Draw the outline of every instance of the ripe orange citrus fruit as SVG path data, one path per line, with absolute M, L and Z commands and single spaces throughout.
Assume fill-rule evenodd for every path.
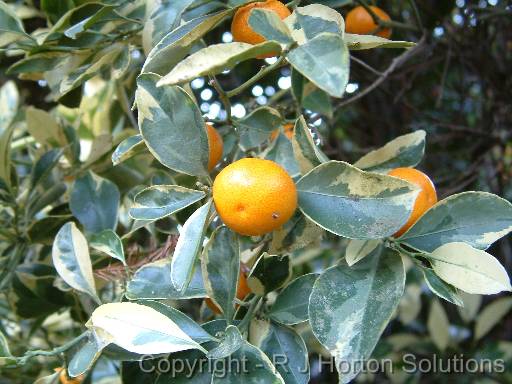
M 263 9 L 273 11 L 278 15 L 280 19 L 284 19 L 291 14 L 290 10 L 282 3 L 277 0 L 266 0 L 268 1 L 248 4 L 238 9 L 233 18 L 231 28 L 231 32 L 233 36 L 233 40 L 237 42 L 243 42 L 255 45 L 264 42 L 266 39 L 262 36 L 253 30 L 249 24 L 249 20 L 250 14 L 253 9 Z M 276 55 L 271 53 L 272 54 L 263 55 L 259 58 L 271 57 Z
M 59 380 L 61 384 L 81 384 L 84 379 L 84 375 L 81 375 L 75 378 L 70 378 L 67 373 L 67 369 L 61 367 L 59 368 L 55 368 L 54 371 L 56 372 L 60 372 L 59 375 Z
M 209 152 L 208 171 L 212 171 L 222 158 L 223 150 L 223 140 L 221 136 L 215 128 L 210 124 L 206 124 L 208 140 Z
M 417 197 L 411 214 L 405 225 L 397 232 L 392 236 L 399 237 L 404 233 L 432 206 L 437 203 L 437 193 L 434 184 L 428 176 L 422 172 L 413 168 L 397 168 L 390 171 L 388 175 L 396 177 L 409 182 L 419 187 L 421 191 Z
M 294 130 L 294 124 L 290 123 L 283 125 L 283 132 L 286 137 L 291 140 L 293 136 Z M 280 131 L 278 128 L 271 133 L 270 140 L 273 141 L 277 138 L 280 132 Z
M 379 26 L 374 21 L 371 14 L 362 6 L 357 6 L 348 13 L 345 19 L 345 29 L 347 33 L 356 34 L 374 34 L 384 38 L 389 39 L 391 35 L 391 29 L 387 27 L 376 32 Z M 370 8 L 382 21 L 389 21 L 391 20 L 389 15 L 381 9 L 375 6 L 370 6 Z
M 251 292 L 249 287 L 247 284 L 247 282 L 245 274 L 242 270 L 240 272 L 237 289 L 236 296 L 237 299 L 242 300 Z M 206 305 L 216 314 L 220 314 L 221 312 L 220 308 L 210 299 L 208 297 L 205 301 Z
M 229 165 L 218 174 L 213 184 L 213 197 L 216 209 L 223 222 L 234 231 L 243 235 L 258 236 L 272 231 L 280 227 L 290 219 L 297 207 L 297 193 L 295 183 L 283 168 L 273 161 L 255 158 L 244 158 Z

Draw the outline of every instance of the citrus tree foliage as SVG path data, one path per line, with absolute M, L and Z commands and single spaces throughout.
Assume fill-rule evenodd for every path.
M 89 1 L 41 1 L 38 8 L 0 1 L 0 45 L 4 54 L 16 58 L 6 74 L 48 87 L 46 110 L 28 106 L 13 80 L 0 87 L 0 278 L 3 318 L 0 322 L 0 369 L 10 378 L 21 372 L 46 384 L 58 376 L 50 370 L 64 365 L 70 377 L 121 377 L 126 382 L 147 382 L 236 383 L 307 383 L 310 378 L 308 355 L 322 353 L 348 365 L 424 343 L 428 351 L 444 350 L 457 342 L 448 334 L 449 322 L 442 303 L 450 302 L 469 323 L 477 316 L 479 295 L 492 295 L 512 290 L 508 273 L 487 248 L 512 230 L 512 204 L 489 192 L 463 192 L 441 199 L 398 239 L 392 236 L 407 222 L 419 192 L 417 186 L 386 174 L 390 169 L 421 164 L 427 137 L 423 129 L 401 136 L 351 163 L 326 156 L 315 116 L 332 116 L 332 101 L 343 100 L 351 75 L 351 55 L 357 50 L 395 49 L 396 56 L 412 55 L 420 41 L 390 40 L 371 35 L 346 34 L 344 19 L 335 8 L 347 2 L 324 1 L 319 4 L 288 3 L 292 13 L 284 21 L 265 9 L 252 12 L 249 25 L 267 40 L 260 44 L 214 41 L 209 37 L 247 1 Z M 294 178 L 298 194 L 298 210 L 281 229 L 260 237 L 241 236 L 222 224 L 212 200 L 211 184 L 220 168 L 245 156 L 274 160 Z M 190 377 L 142 374 L 137 361 L 150 366 L 161 360 L 221 362 L 229 358 L 247 359 L 247 370 L 242 373 L 216 371 L 196 372 Z M 245 117 L 232 114 L 232 104 L 259 80 L 286 67 L 291 71 L 291 87 L 262 107 L 248 98 Z M 426 329 L 433 337 L 425 341 L 413 333 L 380 338 L 393 318 L 407 324 L 416 319 L 421 286 L 432 299 Z M 205 117 L 189 83 L 199 77 L 209 80 L 225 113 L 220 119 Z M 489 304 L 475 320 L 474 339 L 481 340 L 512 307 L 508 296 Z M 224 138 L 222 162 L 211 173 L 208 169 L 209 143 L 204 121 L 214 123 Z M 248 64 L 264 66 L 251 77 L 242 78 L 230 89 L 223 89 L 222 77 Z M 251 294 L 244 298 L 236 298 L 240 272 L 245 273 Z M 346 383 L 357 377 L 359 370 L 339 371 L 339 382 Z M 24 19 L 40 19 L 40 27 L 26 32 Z M 200 299 L 210 297 L 220 310 L 217 316 Z M 15 325 L 20 318 L 31 322 L 30 331 Z M 285 365 L 272 360 L 278 354 L 288 356 Z M 286 123 L 294 126 L 290 139 L 283 132 Z M 265 63 L 256 58 L 271 54 L 278 57 Z M 322 256 L 322 249 L 332 249 L 328 257 Z M 280 97 L 292 101 L 284 108 Z

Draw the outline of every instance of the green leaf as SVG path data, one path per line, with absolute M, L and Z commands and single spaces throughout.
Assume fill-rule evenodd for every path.
M 270 10 L 260 9 L 253 9 L 250 14 L 248 22 L 252 30 L 256 32 L 267 40 L 276 41 L 284 45 L 291 45 L 294 41 L 287 26 L 276 13 Z
M 95 333 L 96 338 L 107 344 L 113 343 L 130 352 L 141 354 L 153 354 L 168 353 L 191 349 L 198 349 L 206 352 L 199 344 L 194 341 L 169 318 L 156 310 L 147 306 L 128 302 L 114 303 L 104 304 L 95 309 L 86 325 L 91 330 Z
M 198 343 L 202 343 L 217 340 L 212 336 L 193 320 L 188 316 L 180 311 L 164 303 L 156 301 L 144 300 L 146 301 L 139 301 L 138 303 L 152 308 L 169 318 L 182 330 L 196 342 Z
M 335 10 L 327 6 L 320 4 L 313 4 L 303 7 L 299 7 L 295 9 L 291 16 L 284 20 L 290 30 L 295 41 L 300 45 L 304 44 L 313 39 L 320 34 L 326 32 L 338 35 L 343 38 L 345 28 L 344 21 L 341 15 Z
M 349 54 L 345 44 L 341 36 L 333 33 L 322 33 L 306 43 L 298 47 L 291 50 L 287 55 L 287 59 L 294 68 L 317 86 L 332 96 L 337 97 L 342 97 L 349 80 Z
M 71 378 L 80 376 L 90 370 L 94 364 L 100 356 L 105 345 L 101 345 L 100 341 L 95 338 L 91 333 L 86 342 L 82 344 L 79 348 L 74 354 L 69 363 L 67 368 L 68 374 Z
M 304 174 L 310 171 L 315 167 L 329 160 L 321 151 L 315 143 L 307 124 L 303 116 L 300 116 L 295 123 L 294 132 L 292 140 L 292 145 L 295 157 L 300 167 L 301 173 Z
M 277 297 L 269 312 L 269 317 L 274 320 L 287 325 L 294 325 L 308 320 L 308 310 L 309 298 L 314 285 L 319 275 L 315 273 L 311 273 L 299 277 L 289 283 Z
M 158 5 L 144 25 L 143 34 L 143 43 L 144 51 L 147 55 L 155 45 L 169 32 L 174 30 L 180 23 L 184 12 L 188 6 L 194 2 L 194 0 L 174 0 L 176 1 L 163 2 Z
M 33 168 L 30 180 L 30 186 L 31 192 L 35 188 L 40 184 L 44 183 L 50 175 L 53 169 L 58 163 L 64 151 L 60 149 L 54 149 L 45 153 L 38 159 Z
M 101 21 L 105 21 L 106 19 L 110 21 L 118 15 L 112 11 L 116 7 L 112 5 L 105 5 L 96 12 L 90 16 L 83 19 L 77 23 L 72 25 L 63 32 L 65 36 L 75 40 L 82 33 L 89 29 L 96 24 Z
M 117 224 L 120 199 L 120 194 L 119 190 L 115 184 L 108 180 L 100 177 L 89 170 L 84 176 L 77 178 L 73 184 L 69 203 L 71 211 L 84 227 L 86 232 L 93 233 L 100 232 L 106 229 L 115 229 Z
M 262 154 L 265 159 L 271 160 L 280 165 L 281 165 L 292 178 L 300 175 L 300 171 L 299 166 L 294 155 L 292 144 L 291 142 L 284 134 L 280 133 L 277 138 L 273 142 L 271 146 Z
M 418 131 L 398 137 L 391 141 L 381 148 L 371 151 L 356 162 L 354 166 L 367 171 L 386 173 L 392 169 L 400 167 L 414 167 L 420 162 L 424 154 L 425 146 L 425 139 L 426 133 L 422 129 Z
M 163 259 L 155 262 L 149 263 L 137 270 L 132 278 L 128 283 L 127 288 L 126 297 L 131 300 L 144 299 L 170 299 L 177 300 L 181 299 L 200 298 L 207 296 L 204 286 L 200 268 L 196 266 L 194 275 L 189 285 L 187 290 L 183 293 L 178 292 L 174 287 L 170 279 L 171 271 L 171 261 L 167 259 Z
M 504 297 L 495 300 L 485 307 L 477 317 L 476 320 L 474 334 L 474 339 L 477 340 L 481 339 L 484 336 L 498 324 L 512 308 L 512 297 Z
M 138 154 L 145 152 L 146 148 L 142 136 L 139 134 L 127 138 L 120 143 L 115 150 L 112 155 L 112 162 L 114 166 L 115 166 L 128 159 Z
M 352 239 L 349 243 L 347 247 L 345 255 L 345 259 L 348 265 L 351 266 L 368 256 L 381 244 L 381 240 L 358 240 Z
M 254 320 L 251 324 L 250 335 L 256 334 L 253 344 L 260 348 L 275 364 L 278 371 L 286 384 L 308 384 L 310 376 L 308 357 L 308 351 L 305 343 L 301 336 L 291 328 L 261 320 Z
M 15 365 L 16 361 L 12 356 L 11 352 L 10 352 L 7 340 L 4 334 L 0 331 L 0 368 L 4 366 Z
M 232 325 L 229 325 L 224 332 L 224 336 L 220 344 L 216 347 L 210 350 L 206 356 L 210 359 L 223 359 L 231 355 L 241 348 L 245 341 L 243 337 L 237 327 Z
M 278 111 L 272 108 L 264 106 L 256 109 L 241 119 L 234 120 L 233 124 L 237 127 L 240 135 L 240 147 L 245 151 L 257 147 L 266 141 L 268 141 L 272 132 L 280 127 L 283 121 L 282 117 Z
M 191 97 L 180 87 L 156 87 L 159 76 L 150 74 L 142 74 L 137 81 L 136 102 L 138 110 L 138 120 L 141 133 L 151 153 L 165 166 L 176 171 L 194 176 L 206 176 L 208 160 L 208 142 L 205 124 L 200 111 Z
M 247 283 L 252 292 L 262 296 L 281 287 L 290 279 L 292 271 L 290 259 L 288 255 L 270 255 L 264 252 L 255 263 L 247 278 Z
M 439 202 L 431 208 L 405 233 L 398 239 L 413 247 L 427 252 L 431 252 L 443 244 L 454 242 L 465 242 L 478 249 L 486 249 L 494 242 L 509 233 L 512 229 L 512 204 L 503 198 L 484 192 L 463 192 L 449 197 Z
M 444 351 L 447 347 L 449 343 L 450 339 L 450 335 L 449 330 L 450 324 L 446 313 L 443 307 L 437 299 L 433 299 L 427 321 L 427 328 L 432 340 L 436 346 L 439 350 Z
M 57 122 L 48 112 L 32 107 L 28 107 L 26 110 L 26 115 L 27 129 L 31 136 L 39 143 L 44 146 L 57 147 L 63 146 L 67 144 L 66 138 L 64 132 Z
M 187 288 L 192 278 L 194 270 L 204 239 L 205 232 L 208 225 L 208 220 L 212 205 L 212 200 L 209 200 L 206 204 L 196 210 L 187 220 L 181 229 L 178 241 L 172 258 L 171 267 L 171 280 L 175 288 L 180 292 L 184 292 Z
M 60 276 L 68 285 L 77 290 L 85 293 L 91 296 L 98 302 L 100 301 L 97 295 L 90 256 L 86 239 L 73 222 L 68 222 L 58 232 L 53 244 L 52 253 L 52 258 L 55 268 Z
M 344 262 L 325 271 L 314 284 L 309 303 L 309 313 L 310 323 L 314 334 L 321 343 L 335 358 L 338 364 L 342 363 L 354 368 L 348 373 L 339 372 L 340 383 L 349 383 L 357 374 L 358 362 L 363 361 L 369 358 L 397 306 L 404 291 L 405 279 L 404 267 L 400 256 L 394 251 L 381 247 L 382 253 L 365 259 L 351 267 Z
M 31 37 L 25 32 L 25 31 L 22 23 L 12 8 L 3 1 L 0 1 L 0 47 L 3 47 L 11 43 L 23 38 L 27 39 Z
M 455 287 L 472 294 L 495 294 L 504 291 L 512 291 L 512 287 L 506 270 L 499 262 L 496 258 L 484 251 L 474 248 L 470 245 L 460 242 L 454 242 L 445 244 L 434 250 L 431 254 L 427 256 L 431 262 L 434 272 L 442 279 Z
M 209 31 L 217 26 L 225 19 L 235 13 L 235 8 L 213 14 L 205 15 L 191 20 L 167 34 L 162 39 L 149 53 L 142 69 L 142 73 L 153 73 L 163 75 L 167 73 L 189 53 L 194 43 Z
M 90 241 L 90 246 L 95 249 L 108 255 L 120 261 L 126 266 L 126 262 L 122 242 L 118 235 L 113 231 L 108 229 L 101 232 L 92 235 Z
M 290 253 L 305 248 L 307 245 L 313 247 L 320 242 L 325 231 L 299 212 L 295 212 L 297 213 L 282 227 L 273 232 L 272 239 L 268 253 L 277 254 Z
M 11 185 L 11 143 L 15 128 L 15 124 L 10 124 L 4 131 L 0 133 L 0 184 L 4 184 L 9 189 Z
M 208 294 L 210 298 L 223 312 L 228 321 L 233 318 L 234 310 L 234 301 L 236 294 L 238 283 L 240 267 L 240 248 L 239 239 L 237 235 L 226 227 L 222 225 L 214 231 L 209 241 L 204 250 L 202 257 L 202 272 Z
M 3 111 L 0 115 L 0 136 L 10 126 L 15 117 L 19 107 L 19 94 L 16 86 L 14 82 L 10 80 L 5 83 L 0 89 L 0 109 Z
M 155 220 L 163 218 L 175 213 L 197 202 L 205 197 L 205 192 L 190 189 L 176 185 L 156 185 L 147 188 L 139 192 L 134 199 L 134 203 L 129 212 L 130 216 L 134 219 L 139 220 Z
M 463 307 L 464 304 L 456 289 L 452 286 L 446 283 L 442 280 L 430 269 L 424 268 L 422 271 L 427 285 L 432 292 L 438 296 L 458 306 Z
M 216 360 L 214 364 L 214 370 L 211 384 L 285 384 L 283 379 L 270 360 L 260 349 L 245 341 L 242 346 L 235 353 L 223 360 Z M 233 362 L 240 364 L 244 361 L 244 369 L 232 369 Z
M 378 36 L 372 35 L 366 35 L 352 34 L 346 33 L 344 37 L 347 45 L 350 50 L 361 50 L 377 48 L 408 48 L 412 47 L 417 44 L 413 42 L 401 41 L 395 41 L 386 39 Z
M 238 42 L 224 43 L 211 45 L 194 53 L 179 63 L 167 74 L 156 83 L 158 87 L 166 85 L 175 85 L 184 83 L 205 75 L 214 75 L 233 68 L 239 63 L 246 60 L 272 53 L 278 54 L 281 50 L 281 46 L 277 43 L 272 41 L 268 41 L 257 45 Z
M 384 175 L 364 172 L 344 162 L 330 161 L 316 167 L 300 179 L 297 183 L 297 188 L 299 196 L 299 208 L 310 219 L 325 229 L 340 236 L 358 239 L 374 239 L 386 237 L 391 235 L 404 225 L 412 210 L 418 191 L 414 186 L 404 181 Z

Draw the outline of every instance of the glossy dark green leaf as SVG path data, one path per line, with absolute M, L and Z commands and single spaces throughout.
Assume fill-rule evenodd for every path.
M 270 255 L 265 253 L 256 261 L 247 278 L 247 283 L 252 292 L 262 296 L 283 286 L 291 277 L 291 263 L 288 255 Z
M 113 153 L 112 156 L 112 162 L 114 166 L 119 164 L 124 161 L 140 153 L 145 152 L 146 148 L 142 137 L 139 133 L 138 135 L 131 136 L 121 142 Z
M 212 349 L 208 352 L 207 357 L 211 359 L 222 359 L 227 357 L 231 355 L 241 348 L 245 341 L 239 330 L 236 326 L 229 325 L 224 332 L 224 336 L 219 345 Z
M 312 4 L 302 7 L 297 7 L 291 16 L 284 20 L 291 31 L 293 38 L 301 45 L 314 38 L 322 33 L 331 33 L 342 37 L 345 29 L 344 21 L 340 13 L 330 7 L 320 4 Z
M 430 290 L 435 294 L 440 297 L 458 306 L 464 307 L 464 304 L 457 291 L 454 287 L 440 279 L 432 270 L 424 268 L 422 271 L 424 276 L 425 281 Z
M 12 8 L 8 5 L 2 1 L 0 3 L 0 47 L 5 46 L 17 40 L 22 39 L 26 39 L 30 38 L 25 31 L 22 23 Z
M 82 33 L 90 28 L 94 25 L 101 21 L 105 21 L 107 19 L 110 21 L 118 15 L 112 11 L 116 6 L 105 5 L 96 12 L 90 16 L 82 20 L 77 23 L 72 25 L 64 31 L 64 35 L 72 39 L 77 39 L 78 35 Z
M 282 117 L 278 110 L 268 107 L 261 107 L 256 109 L 243 118 L 235 120 L 234 123 L 238 130 L 240 135 L 240 147 L 244 150 L 246 150 L 257 147 L 270 138 L 271 133 L 280 127 L 282 123 Z
M 270 10 L 260 9 L 255 8 L 251 12 L 248 22 L 253 31 L 264 37 L 267 40 L 273 40 L 285 45 L 293 44 L 293 39 L 287 26 L 279 17 L 276 13 Z
M 295 69 L 321 89 L 335 97 L 342 97 L 349 80 L 349 55 L 348 50 L 343 40 L 340 35 L 329 33 L 322 33 L 303 45 L 293 49 L 287 54 L 287 59 Z
M 155 220 L 163 218 L 175 213 L 206 197 L 204 192 L 190 189 L 176 185 L 156 185 L 143 190 L 136 195 L 134 199 L 134 204 L 131 208 L 129 213 L 132 218 L 138 220 Z
M 398 137 L 388 143 L 382 147 L 370 152 L 357 161 L 354 166 L 367 171 L 378 172 L 386 172 L 392 169 L 400 167 L 414 167 L 421 161 L 424 154 L 425 146 L 425 139 L 426 133 L 422 129 L 418 131 Z
M 31 242 L 36 243 L 41 243 L 47 245 L 52 245 L 55 237 L 58 231 L 64 224 L 72 219 L 72 215 L 62 215 L 58 216 L 50 215 L 32 223 L 27 232 Z
M 292 139 L 292 146 L 295 157 L 299 165 L 302 174 L 306 173 L 324 162 L 328 161 L 328 158 L 322 152 L 315 143 L 307 124 L 303 116 L 300 116 L 297 120 L 294 127 L 294 133 Z
M 123 246 L 122 242 L 118 235 L 113 231 L 108 229 L 101 232 L 93 234 L 90 239 L 90 246 L 95 249 L 108 255 L 120 261 L 126 265 Z
M 73 356 L 69 362 L 67 369 L 68 370 L 68 374 L 71 378 L 79 376 L 89 371 L 100 356 L 102 351 L 105 346 L 100 344 L 93 336 L 91 333 L 86 340 L 73 355 Z
M 156 75 L 144 74 L 139 76 L 137 83 L 136 102 L 138 110 L 138 121 L 142 136 L 152 154 L 164 165 L 176 171 L 195 176 L 206 176 L 208 160 L 208 141 L 204 121 L 200 111 L 193 100 L 181 87 L 155 87 L 159 77 Z
M 240 248 L 238 235 L 233 232 L 225 226 L 221 226 L 214 231 L 209 241 L 204 250 L 202 257 L 202 271 L 208 295 L 213 302 L 223 311 L 225 318 L 229 321 L 233 318 L 234 310 L 234 301 L 236 294 L 238 284 L 240 265 Z
M 300 171 L 299 166 L 294 155 L 293 147 L 291 142 L 284 134 L 280 133 L 277 138 L 273 141 L 272 145 L 264 153 L 264 158 L 273 161 L 282 166 L 291 177 L 295 177 L 300 175 Z
M 343 362 L 352 368 L 349 373 L 339 372 L 340 383 L 348 383 L 358 374 L 357 363 L 370 357 L 381 335 L 398 305 L 404 291 L 405 279 L 404 267 L 400 255 L 389 249 L 381 247 L 382 253 L 365 259 L 351 267 L 344 262 L 325 271 L 315 282 L 309 303 L 309 316 L 312 329 L 317 338 L 330 352 L 339 364 Z
M 358 239 L 375 239 L 390 236 L 404 225 L 412 210 L 414 202 L 419 191 L 411 184 L 396 178 L 362 171 L 344 162 L 330 161 L 316 167 L 300 179 L 297 183 L 297 188 L 299 195 L 299 206 L 302 212 L 313 221 L 325 229 L 340 236 Z
M 273 234 L 269 250 L 269 254 L 278 254 L 291 253 L 309 246 L 312 247 L 320 243 L 325 232 L 323 228 L 320 227 L 310 220 L 300 212 L 296 212 L 296 214 L 284 225 L 279 229 L 274 231 Z
M 272 53 L 280 53 L 281 47 L 278 43 L 271 41 L 267 41 L 260 44 L 255 45 L 239 42 L 224 43 L 211 45 L 194 53 L 179 63 L 167 74 L 158 81 L 157 86 L 172 85 L 182 84 L 204 75 L 215 75 L 227 70 L 234 68 L 240 62 Z
M 484 192 L 463 192 L 449 197 L 439 202 L 430 209 L 405 233 L 401 236 L 400 240 L 415 248 L 428 252 L 432 252 L 441 245 L 453 242 L 464 242 L 476 248 L 486 249 L 494 242 L 509 233 L 512 229 L 512 203 L 496 195 Z
M 89 171 L 84 176 L 77 178 L 73 184 L 69 203 L 71 211 L 84 227 L 87 232 L 93 233 L 100 232 L 106 229 L 115 229 L 117 224 L 120 199 L 120 193 L 116 185 L 110 181 L 99 176 Z
M 180 232 L 179 238 L 172 258 L 171 267 L 171 280 L 175 288 L 180 292 L 184 292 L 187 288 L 192 278 L 196 262 L 200 253 L 204 238 L 212 205 L 212 200 L 209 200 L 206 204 L 196 210 L 187 220 L 184 224 Z
M 81 233 L 73 222 L 69 222 L 60 229 L 53 244 L 52 253 L 52 259 L 55 267 L 60 276 L 68 285 L 77 290 L 85 293 L 91 296 L 98 302 L 100 302 L 96 292 L 96 288 L 93 273 L 92 265 L 89 253 L 88 244 L 85 236 Z
M 159 3 L 144 25 L 143 36 L 143 44 L 145 53 L 149 53 L 165 35 L 173 30 L 180 25 L 182 16 L 187 7 L 195 1 L 193 0 L 177 0 Z
M 128 283 L 126 295 L 130 300 L 147 299 L 180 299 L 201 298 L 207 296 L 207 294 L 203 284 L 203 280 L 200 267 L 196 265 L 195 272 L 187 290 L 183 293 L 178 292 L 174 287 L 170 279 L 171 269 L 171 261 L 168 259 L 164 259 L 147 264 L 138 269 Z
M 310 273 L 297 278 L 288 284 L 278 295 L 269 312 L 269 316 L 274 320 L 287 325 L 294 325 L 308 320 L 308 312 L 309 298 L 314 285 L 319 275 L 315 273 Z
M 268 357 L 258 348 L 245 341 L 242 346 L 233 354 L 226 358 L 228 360 L 218 360 L 214 366 L 214 372 L 211 384 L 278 384 L 284 384 L 285 382 Z M 244 362 L 244 369 L 233 369 L 229 362 L 230 360 L 232 365 L 238 363 L 239 368 L 242 367 L 242 362 Z
M 51 173 L 53 169 L 58 163 L 64 151 L 60 149 L 53 149 L 41 156 L 34 166 L 31 177 L 31 188 L 35 188 L 39 183 L 44 182 Z
M 253 336 L 253 329 L 256 340 L 256 345 L 267 355 L 270 360 L 274 362 L 275 366 L 286 384 L 308 384 L 310 377 L 308 355 L 308 351 L 305 343 L 301 336 L 291 328 L 263 320 L 254 320 L 251 324 L 251 339 Z
M 210 30 L 214 28 L 225 19 L 234 13 L 235 9 L 230 9 L 213 14 L 205 15 L 191 20 L 167 34 L 162 39 L 151 51 L 148 55 L 143 67 L 142 73 L 153 73 L 163 75 L 167 73 L 188 54 L 194 43 Z

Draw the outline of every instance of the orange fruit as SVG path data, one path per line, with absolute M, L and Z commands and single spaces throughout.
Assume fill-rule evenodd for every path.
M 208 140 L 209 152 L 208 171 L 212 171 L 222 158 L 223 150 L 223 141 L 222 137 L 214 127 L 210 124 L 206 124 Z
M 294 124 L 290 123 L 283 125 L 283 132 L 286 137 L 291 140 L 293 136 L 294 130 Z M 271 133 L 270 140 L 273 141 L 277 138 L 280 132 L 280 131 L 278 128 Z
M 413 168 L 397 168 L 390 171 L 388 175 L 396 177 L 409 182 L 419 187 L 421 191 L 417 197 L 411 214 L 405 225 L 397 232 L 392 236 L 399 237 L 404 233 L 432 206 L 437 203 L 437 193 L 434 184 L 428 176 L 422 172 Z
M 229 165 L 218 174 L 213 184 L 213 198 L 217 212 L 225 224 L 234 231 L 243 235 L 259 236 L 279 228 L 290 219 L 297 207 L 297 193 L 295 183 L 283 168 L 273 161 L 255 158 L 244 158 Z
M 277 0 L 266 0 L 268 1 L 248 4 L 238 9 L 233 18 L 231 26 L 231 32 L 233 36 L 233 40 L 237 42 L 243 42 L 255 45 L 264 42 L 266 39 L 262 36 L 253 30 L 249 24 L 249 20 L 250 14 L 253 9 L 263 9 L 273 11 L 278 15 L 280 19 L 284 19 L 291 14 L 290 10 L 282 3 Z M 257 58 L 262 58 L 276 56 L 275 52 L 265 55 Z
M 371 14 L 362 6 L 357 6 L 348 13 L 345 19 L 345 29 L 347 33 L 356 34 L 364 34 L 362 35 L 373 34 L 388 39 L 391 37 L 391 29 L 389 28 L 380 29 L 377 33 L 378 26 L 374 21 Z M 381 9 L 375 6 L 370 6 L 370 8 L 382 21 L 389 21 L 391 20 L 389 15 Z
M 251 292 L 249 287 L 248 286 L 245 274 L 242 270 L 240 272 L 237 289 L 236 296 L 237 299 L 242 300 Z M 208 297 L 205 301 L 206 305 L 216 314 L 220 314 L 221 312 L 220 308 L 210 299 Z
M 84 375 L 80 375 L 80 376 L 74 378 L 70 378 L 67 373 L 67 369 L 61 367 L 59 368 L 55 368 L 54 371 L 56 372 L 60 372 L 59 376 L 59 380 L 61 384 L 81 384 L 84 379 Z

